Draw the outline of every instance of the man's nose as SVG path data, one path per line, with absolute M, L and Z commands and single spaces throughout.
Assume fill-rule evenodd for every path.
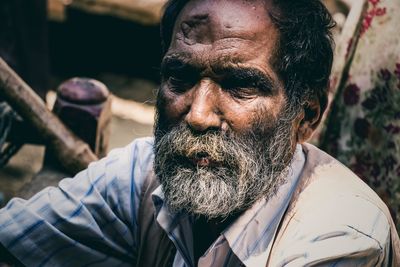
M 220 129 L 221 125 L 221 113 L 218 104 L 217 88 L 209 81 L 202 81 L 197 88 L 193 90 L 191 102 L 189 110 L 185 118 L 186 123 L 194 130 L 201 132 L 205 131 L 210 130 Z

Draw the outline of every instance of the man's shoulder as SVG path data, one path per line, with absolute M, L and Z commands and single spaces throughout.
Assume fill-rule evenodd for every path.
M 123 151 L 130 150 L 128 151 L 136 152 L 140 152 L 140 154 L 152 154 L 153 152 L 154 137 L 142 137 L 134 140 L 130 143 L 127 145 L 123 147 L 114 149 L 109 152 L 108 156 L 110 155 L 119 154 Z
M 301 201 L 314 203 L 312 205 L 321 206 L 335 200 L 336 206 L 341 205 L 337 201 L 340 199 L 352 200 L 356 201 L 341 207 L 341 211 L 356 209 L 359 204 L 366 202 L 385 213 L 388 212 L 387 207 L 374 191 L 355 174 L 348 168 L 330 155 L 310 144 L 304 144 L 303 149 L 305 153 L 306 161 L 305 166 L 301 175 L 300 182 L 298 189 L 297 196 Z
M 114 189 L 119 189 L 123 191 L 127 190 L 127 188 L 131 188 L 139 192 L 148 179 L 152 179 L 154 177 L 153 172 L 153 162 L 154 158 L 153 147 L 153 138 L 149 137 L 136 139 L 124 147 L 112 149 L 107 156 L 96 162 L 90 164 L 87 170 L 89 177 L 99 177 L 104 176 L 109 181 L 114 181 L 109 185 L 112 185 Z
M 314 146 L 309 144 L 304 144 L 303 148 L 306 158 L 305 166 L 300 179 L 299 185 L 294 197 L 292 208 L 300 212 L 305 217 L 311 217 L 314 219 L 319 216 L 335 222 L 342 222 L 343 224 L 360 223 L 364 225 L 375 222 L 368 216 L 381 215 L 384 217 L 390 217 L 389 211 L 384 203 L 373 190 L 358 177 L 348 168 L 331 156 Z M 315 212 L 308 212 L 311 208 Z
M 349 169 L 328 154 L 309 144 L 304 144 L 303 148 L 306 158 L 306 163 L 300 178 L 297 190 L 294 194 L 293 198 L 281 225 L 281 229 L 277 235 L 274 252 L 276 259 L 286 260 L 294 255 L 298 254 L 298 258 L 293 260 L 293 264 L 306 264 L 325 260 L 330 257 L 334 259 L 354 255 L 365 251 L 365 257 L 369 256 L 375 259 L 383 257 L 387 250 L 383 249 L 390 243 L 391 228 L 394 227 L 387 207 L 373 191 Z
M 106 166 L 112 166 L 117 163 L 116 171 L 122 171 L 129 166 L 134 167 L 138 167 L 142 168 L 144 167 L 148 168 L 148 165 L 152 165 L 153 157 L 154 159 L 153 146 L 153 137 L 145 137 L 136 139 L 129 144 L 123 147 L 117 148 L 111 150 L 106 157 L 101 160 Z M 117 168 L 122 166 L 120 165 L 127 165 L 123 168 Z

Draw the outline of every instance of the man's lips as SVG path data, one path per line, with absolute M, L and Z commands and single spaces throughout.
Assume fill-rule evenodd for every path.
M 194 165 L 200 167 L 210 167 L 221 166 L 222 164 L 221 162 L 213 160 L 210 156 L 206 155 L 195 155 L 197 156 L 189 157 L 190 162 Z
M 193 164 L 194 165 L 201 167 L 205 167 L 209 166 L 211 161 L 210 160 L 210 159 L 205 157 L 199 158 L 195 157 L 197 158 L 191 158 L 190 160 Z

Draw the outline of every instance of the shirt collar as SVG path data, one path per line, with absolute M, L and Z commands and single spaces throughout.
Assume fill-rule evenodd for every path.
M 250 208 L 246 211 L 221 234 L 227 241 L 232 250 L 241 261 L 247 266 L 264 266 L 268 258 L 273 240 L 280 222 L 288 206 L 296 187 L 305 162 L 305 157 L 301 145 L 298 144 L 289 168 L 285 183 L 279 187 L 276 194 L 268 200 L 262 199 L 258 201 Z M 152 194 L 156 214 L 155 214 L 157 221 L 177 247 L 181 254 L 186 254 L 185 262 L 193 264 L 193 253 L 191 250 L 193 244 L 190 218 L 184 213 L 172 214 L 166 206 L 161 186 L 159 186 Z

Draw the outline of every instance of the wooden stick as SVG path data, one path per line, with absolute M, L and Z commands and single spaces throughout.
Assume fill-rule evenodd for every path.
M 54 154 L 59 162 L 68 172 L 75 173 L 87 167 L 90 162 L 97 160 L 97 158 L 88 145 L 75 136 L 46 106 L 39 96 L 10 68 L 4 60 L 0 57 L 0 93 L 3 97 L 23 119 L 32 125 L 47 142 L 49 146 L 54 152 Z

